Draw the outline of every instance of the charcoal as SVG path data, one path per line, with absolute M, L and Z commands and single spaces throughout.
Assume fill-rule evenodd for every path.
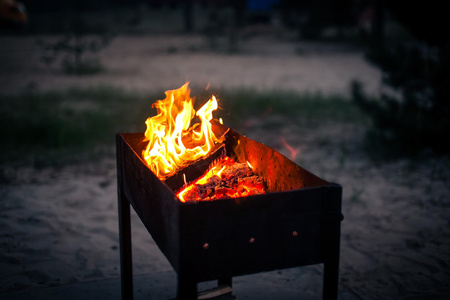
M 239 163 L 235 162 L 229 158 L 225 158 L 217 163 L 227 165 L 220 175 L 214 175 L 208 179 L 208 182 L 204 184 L 193 183 L 194 187 L 189 192 L 184 195 L 184 199 L 186 202 L 195 201 L 208 201 L 217 199 L 232 198 L 260 194 L 265 193 L 265 186 L 262 178 L 254 174 L 250 167 L 244 163 Z
M 237 178 L 238 184 L 239 185 L 246 183 L 247 184 L 253 185 L 257 185 L 259 186 L 264 184 L 262 179 L 261 178 L 261 177 L 254 175 L 255 176 L 251 176 L 242 178 Z
M 242 177 L 251 176 L 253 173 L 249 166 L 247 164 L 243 163 L 234 163 L 233 165 L 228 167 L 223 171 L 222 176 L 222 177 L 227 178 L 231 178 Z

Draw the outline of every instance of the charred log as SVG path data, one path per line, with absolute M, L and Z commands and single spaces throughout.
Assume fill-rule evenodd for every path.
M 251 168 L 245 163 L 239 163 L 228 157 L 226 157 L 217 162 L 216 167 L 220 165 L 220 171 L 208 178 L 205 183 L 198 183 L 200 180 L 184 188 L 179 194 L 183 194 L 183 199 L 185 202 L 198 201 L 209 201 L 217 199 L 232 198 L 261 194 L 265 193 L 265 185 L 262 178 L 254 174 Z

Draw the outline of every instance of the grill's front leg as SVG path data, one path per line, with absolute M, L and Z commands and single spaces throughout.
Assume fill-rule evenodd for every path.
M 218 281 L 218 286 L 226 285 L 227 286 L 232 287 L 232 277 L 228 277 L 230 278 L 219 278 Z
M 197 293 L 198 295 L 197 286 L 197 282 L 191 280 L 191 279 L 180 276 L 178 276 L 177 295 L 177 300 L 197 300 Z
M 133 285 L 132 262 L 131 235 L 130 209 L 130 205 L 128 201 L 125 196 L 121 193 L 121 189 L 119 189 L 119 203 L 118 207 L 119 211 L 119 225 L 120 247 L 121 278 L 122 298 L 124 300 L 129 300 L 133 299 Z
M 341 217 L 339 221 L 334 222 L 330 222 L 327 224 L 325 238 L 325 258 L 324 267 L 323 290 L 323 300 L 334 300 L 338 299 L 338 290 L 339 268 L 340 244 L 340 222 L 343 217 Z

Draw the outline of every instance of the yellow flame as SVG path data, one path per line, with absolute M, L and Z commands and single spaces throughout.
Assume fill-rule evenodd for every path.
M 187 163 L 198 159 L 208 154 L 218 139 L 212 131 L 210 122 L 213 117 L 212 112 L 218 108 L 217 100 L 214 96 L 196 112 L 193 107 L 193 100 L 190 96 L 190 90 L 187 83 L 178 89 L 166 91 L 166 98 L 153 104 L 157 111 L 157 115 L 149 118 L 145 122 L 147 126 L 144 141 L 148 141 L 148 145 L 142 154 L 149 167 L 160 179 L 164 179 L 176 173 L 178 169 Z M 201 124 L 195 124 L 191 127 L 191 121 L 195 115 L 199 118 Z

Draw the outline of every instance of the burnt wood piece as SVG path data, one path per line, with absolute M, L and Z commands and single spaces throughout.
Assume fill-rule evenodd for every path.
M 197 282 L 219 279 L 265 271 L 312 264 L 324 263 L 323 299 L 336 299 L 339 259 L 340 223 L 342 219 L 341 208 L 342 186 L 325 181 L 302 168 L 272 149 L 230 130 L 226 135 L 226 153 L 242 162 L 249 161 L 257 174 L 268 180 L 268 192 L 264 194 L 232 199 L 223 199 L 205 202 L 181 203 L 172 188 L 157 178 L 143 162 L 141 157 L 143 133 L 127 134 L 118 134 L 117 139 L 119 194 L 131 204 L 141 220 L 177 273 L 179 282 L 178 299 L 197 299 Z M 121 240 L 121 249 L 128 249 L 129 242 Z M 130 276 L 126 268 L 122 264 L 122 276 Z M 131 257 L 122 260 L 131 263 Z M 122 238 L 126 238 L 126 234 L 121 233 Z M 126 225 L 121 230 L 128 230 Z
M 172 176 L 163 181 L 173 190 L 176 191 L 182 187 L 185 183 L 185 179 L 187 183 L 195 180 L 199 177 L 203 175 L 215 161 L 225 156 L 225 144 L 218 144 L 210 155 L 203 159 L 198 160 L 182 169 Z
M 239 163 L 235 162 L 231 164 L 223 160 L 219 160 L 218 165 L 222 168 L 220 176 L 214 175 L 207 179 L 205 183 L 201 184 L 197 183 L 193 184 L 189 190 L 183 194 L 184 202 L 197 201 L 210 201 L 223 198 L 236 197 L 237 195 L 246 196 L 265 193 L 263 179 L 260 177 L 255 175 L 249 166 L 245 163 Z M 227 160 L 231 160 L 228 156 Z

